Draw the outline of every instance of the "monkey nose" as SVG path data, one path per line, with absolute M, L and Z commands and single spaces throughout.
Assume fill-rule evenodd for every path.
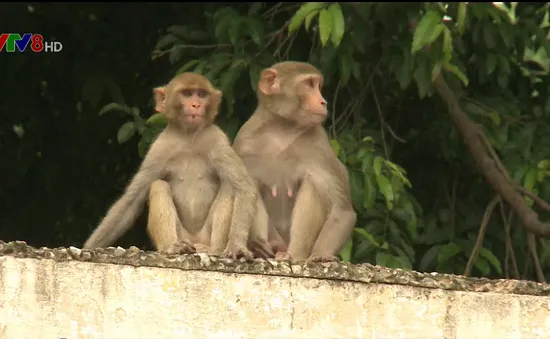
M 321 103 L 322 106 L 326 106 L 327 105 L 327 101 L 326 100 L 322 100 Z

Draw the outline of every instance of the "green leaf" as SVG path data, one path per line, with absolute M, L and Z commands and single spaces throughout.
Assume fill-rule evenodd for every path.
M 180 74 L 185 72 L 189 70 L 193 67 L 197 65 L 202 61 L 198 59 L 194 59 L 196 60 L 192 60 L 186 63 L 181 67 L 180 67 L 176 73 L 176 74 Z
M 429 267 L 433 267 L 437 256 L 440 251 L 441 245 L 434 245 L 434 246 L 429 249 L 429 250 L 425 252 L 419 264 L 419 270 L 422 271 L 427 271 Z
M 319 14 L 320 10 L 318 9 L 317 9 L 308 14 L 305 19 L 305 27 L 307 32 L 309 32 L 309 29 L 311 25 L 313 18 L 314 18 Z
M 348 54 L 341 54 L 338 58 L 339 64 L 339 68 L 341 85 L 343 86 L 347 85 L 348 82 L 351 75 L 352 70 L 351 68 L 353 64 L 354 61 L 352 57 Z
M 149 147 L 150 143 L 146 138 L 142 137 L 138 143 L 137 148 L 138 146 L 138 155 L 142 158 L 145 156 Z
M 257 14 L 261 9 L 263 6 L 264 2 L 255 2 L 250 5 L 248 13 L 249 16 Z
M 389 210 L 393 209 L 394 194 L 391 183 L 385 175 L 382 174 L 376 177 L 376 178 L 378 186 L 386 201 L 386 205 Z
M 464 34 L 465 28 L 465 23 L 467 10 L 466 3 L 461 1 L 458 5 L 457 24 L 457 30 L 460 35 Z
M 86 79 L 83 85 L 82 90 L 82 94 L 81 92 L 82 99 L 90 103 L 94 108 L 97 107 L 103 96 L 105 88 L 105 81 L 103 76 L 91 73 Z
M 486 259 L 497 272 L 498 274 L 502 274 L 502 268 L 499 260 L 492 252 L 487 249 L 483 247 L 482 247 L 479 252 L 480 256 Z
M 373 158 L 374 158 L 372 153 L 368 153 L 362 158 L 361 167 L 361 171 L 366 174 L 372 174 L 371 168 L 372 169 Z
M 184 52 L 185 49 L 182 44 L 177 44 L 179 45 L 174 45 L 170 51 L 169 56 L 169 62 L 173 65 L 177 63 L 182 59 Z
M 452 44 L 452 37 L 451 32 L 447 27 L 443 26 L 444 28 L 444 32 L 443 48 L 444 58 L 445 62 L 449 62 L 452 58 L 453 47 Z
M 405 269 L 411 270 L 412 269 L 412 265 L 411 260 L 408 256 L 406 252 L 402 249 L 396 246 L 392 246 L 392 247 L 396 253 L 397 251 L 398 257 L 396 258 L 398 258 L 401 264 L 400 268 Z
M 224 72 L 220 80 L 220 84 L 222 92 L 229 91 L 234 85 L 236 81 L 242 73 L 243 69 L 243 63 L 239 60 L 235 60 L 225 73 Z
M 193 71 L 193 72 L 197 73 L 202 74 L 204 68 L 207 64 L 207 60 L 201 60 L 198 65 L 197 65 Z
M 250 83 L 252 88 L 254 92 L 256 92 L 259 79 L 262 69 L 262 68 L 258 66 L 253 64 L 254 65 L 251 65 L 249 69 L 249 73 Z
M 337 156 L 339 155 L 341 148 L 340 144 L 339 144 L 338 140 L 334 139 L 330 139 L 329 142 L 332 148 L 336 155 Z
M 486 55 L 486 64 L 487 74 L 490 75 L 495 71 L 497 63 L 497 60 L 494 54 L 490 53 Z
M 323 47 L 326 46 L 327 43 L 331 34 L 333 23 L 333 18 L 331 12 L 330 13 L 327 9 L 323 9 L 320 11 L 319 20 L 319 34 L 321 43 Z
M 172 34 L 176 36 L 184 39 L 189 36 L 190 32 L 190 30 L 187 26 L 181 25 L 176 25 L 169 27 L 167 30 L 167 32 Z
M 377 191 L 369 174 L 365 173 L 364 176 L 364 198 L 363 205 L 365 209 L 369 210 L 374 207 L 375 202 L 377 194 Z
M 153 114 L 146 122 L 147 125 L 165 125 L 167 122 L 165 116 L 161 113 L 155 113 L 157 114 Z
M 351 239 L 346 243 L 346 244 L 339 254 L 342 260 L 343 261 L 347 261 L 347 262 L 351 261 L 352 251 L 353 243 Z
M 413 239 L 415 239 L 417 235 L 417 220 L 416 215 L 413 204 L 412 203 L 409 199 L 401 199 L 403 208 L 406 212 L 408 216 L 408 220 L 406 221 L 408 234 Z
M 136 130 L 136 127 L 133 121 L 129 121 L 122 125 L 117 134 L 117 139 L 120 145 L 121 144 L 126 142 L 135 134 Z
M 445 63 L 444 65 L 444 69 L 449 72 L 454 74 L 465 86 L 468 86 L 469 81 L 468 80 L 468 79 L 464 73 L 462 73 L 458 67 L 450 63 Z
M 214 21 L 216 22 L 215 31 L 215 35 L 216 39 L 220 42 L 226 42 L 230 28 L 236 21 L 240 23 L 239 19 L 241 18 L 238 12 L 234 8 L 227 6 L 217 11 L 214 15 Z
M 431 78 L 432 82 L 441 74 L 442 66 L 443 68 L 443 64 L 441 61 L 437 61 L 432 70 L 432 74 Z
M 363 195 L 364 189 L 362 180 L 364 179 L 361 172 L 355 171 L 351 171 L 349 179 L 350 183 L 351 196 L 353 205 L 356 210 L 360 210 L 363 205 Z
M 477 258 L 474 265 L 480 272 L 483 276 L 485 276 L 489 275 L 490 271 L 490 267 L 488 262 L 485 258 L 480 256 L 480 257 Z
M 122 105 L 117 103 L 110 103 L 106 105 L 99 111 L 98 115 L 100 116 L 108 112 L 117 110 L 120 111 L 130 114 L 131 113 L 131 109 L 127 106 Z
M 345 32 L 345 22 L 341 7 L 337 1 L 328 7 L 328 12 L 331 14 L 332 20 L 331 41 L 336 48 L 341 43 L 343 36 Z
M 417 26 L 414 33 L 411 51 L 414 55 L 416 53 L 427 44 L 429 44 L 436 40 L 443 30 L 443 26 L 441 23 L 442 18 L 440 14 L 433 10 L 429 10 L 423 17 Z
M 235 17 L 231 19 L 229 27 L 228 32 L 229 39 L 232 45 L 236 44 L 240 36 L 241 32 L 242 22 L 241 17 Z
M 446 244 L 441 247 L 437 256 L 438 265 L 439 264 L 443 264 L 445 263 L 450 259 L 457 255 L 463 251 L 461 247 L 457 244 L 452 242 L 447 244 Z
M 491 111 L 489 114 L 489 116 L 491 119 L 494 125 L 498 127 L 499 125 L 500 127 L 501 120 L 500 115 L 495 111 Z
M 154 48 L 154 50 L 162 50 L 177 43 L 181 43 L 183 41 L 177 37 L 171 34 L 169 34 L 164 36 L 159 40 Z
M 483 29 L 483 33 L 485 45 L 490 49 L 491 49 L 495 48 L 495 44 L 496 45 L 493 32 L 494 32 L 493 27 L 493 23 L 488 22 L 484 25 Z
M 417 60 L 418 64 L 414 71 L 414 77 L 418 88 L 418 92 L 420 97 L 421 98 L 425 97 L 430 91 L 431 87 L 432 70 L 431 63 L 426 58 L 422 58 L 419 60 Z
M 322 9 L 326 4 L 326 2 L 307 2 L 298 9 L 295 14 L 292 18 L 288 27 L 289 34 L 290 34 L 297 30 L 300 26 L 304 20 L 311 12 Z
M 242 18 L 243 25 L 246 31 L 253 41 L 258 47 L 262 47 L 264 43 L 264 25 L 260 20 L 256 18 L 249 17 L 247 18 Z
M 376 177 L 380 176 L 381 174 L 382 167 L 384 160 L 382 157 L 378 156 L 376 156 L 374 160 L 373 168 L 375 173 Z
M 414 61 L 412 56 L 408 50 L 403 50 L 403 61 L 400 63 L 401 67 L 397 75 L 398 79 L 401 89 L 408 87 L 412 79 L 414 65 Z
M 499 68 L 504 75 L 508 75 L 511 74 L 510 62 L 509 61 L 507 58 L 501 55 L 498 55 L 499 67 Z
M 395 256 L 382 252 L 378 252 L 376 256 L 376 263 L 377 265 L 386 267 L 391 268 L 403 268 L 403 264 L 399 258 Z
M 536 168 L 530 168 L 527 172 L 525 176 L 523 186 L 527 189 L 531 191 L 533 191 L 535 187 L 536 177 Z

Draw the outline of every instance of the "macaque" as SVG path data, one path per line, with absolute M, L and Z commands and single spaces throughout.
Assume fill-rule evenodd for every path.
M 259 189 L 257 216 L 256 223 L 269 223 L 268 239 L 277 260 L 334 261 L 349 238 L 356 222 L 356 214 L 352 205 L 347 170 L 337 157 L 330 146 L 327 134 L 322 126 L 327 116 L 327 102 L 320 93 L 324 77 L 313 65 L 299 62 L 282 62 L 262 71 L 258 86 L 258 107 L 249 119 L 240 129 L 233 143 L 233 148 L 243 160 L 250 173 L 257 181 Z
M 227 136 L 214 122 L 223 95 L 204 76 L 194 73 L 184 73 L 177 76 L 165 86 L 154 88 L 155 110 L 164 114 L 167 120 L 167 126 L 152 144 L 139 169 L 120 198 L 110 209 L 100 224 L 85 243 L 84 248 L 104 247 L 109 245 L 131 227 L 140 213 L 145 202 L 149 203 L 147 232 L 158 251 L 174 254 L 205 252 L 210 254 L 251 259 L 253 255 L 248 248 L 249 235 L 255 236 L 252 242 L 254 251 L 264 256 L 274 256 L 267 242 L 267 224 L 262 232 L 251 227 L 256 217 L 257 189 L 244 164 L 231 147 Z

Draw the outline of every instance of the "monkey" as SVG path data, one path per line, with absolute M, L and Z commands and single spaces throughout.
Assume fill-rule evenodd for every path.
M 319 262 L 339 260 L 337 256 L 351 235 L 357 219 L 352 203 L 347 169 L 332 150 L 327 134 L 322 125 L 328 114 L 327 103 L 322 94 L 323 76 L 319 70 L 309 63 L 284 61 L 262 70 L 257 88 L 258 107 L 239 130 L 233 142 L 233 148 L 243 160 L 250 174 L 257 182 L 258 193 L 257 216 L 265 215 L 261 218 L 256 218 L 256 223 L 268 223 L 268 241 L 275 253 L 275 260 L 315 261 Z
M 124 193 L 111 207 L 101 222 L 84 244 L 84 248 L 104 247 L 112 243 L 132 226 L 147 200 L 149 206 L 147 232 L 157 251 L 173 254 L 200 252 L 250 260 L 254 256 L 248 248 L 249 234 L 254 233 L 253 250 L 268 257 L 274 255 L 267 243 L 267 225 L 255 223 L 266 228 L 260 232 L 251 228 L 256 215 L 257 201 L 257 189 L 243 162 L 232 149 L 227 135 L 213 122 L 218 113 L 223 93 L 212 85 L 208 79 L 198 73 L 186 72 L 175 77 L 165 86 L 154 88 L 155 110 L 165 115 L 167 125 L 151 145 L 139 169 L 128 185 Z

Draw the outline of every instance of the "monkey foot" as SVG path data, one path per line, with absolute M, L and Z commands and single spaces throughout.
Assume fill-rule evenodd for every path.
M 179 241 L 169 247 L 165 252 L 168 254 L 191 254 L 196 252 L 195 247 L 190 243 L 186 241 Z
M 228 244 L 226 249 L 224 250 L 223 255 L 223 256 L 231 258 L 234 260 L 237 260 L 241 258 L 245 258 L 246 261 L 252 261 L 254 257 L 252 252 L 245 246 L 243 246 L 232 244 Z
M 210 247 L 206 245 L 202 244 L 193 244 L 194 247 L 196 251 L 196 253 L 209 253 L 210 249 Z
M 280 261 L 290 261 L 291 259 L 291 255 L 287 252 L 277 252 L 275 255 L 275 260 Z
M 333 262 L 341 260 L 336 256 L 330 255 L 311 255 L 308 259 L 307 261 L 312 262 Z
M 287 252 L 288 250 L 288 246 L 282 242 L 274 241 L 271 244 L 271 246 L 273 250 L 273 252 L 277 253 L 282 252 Z

